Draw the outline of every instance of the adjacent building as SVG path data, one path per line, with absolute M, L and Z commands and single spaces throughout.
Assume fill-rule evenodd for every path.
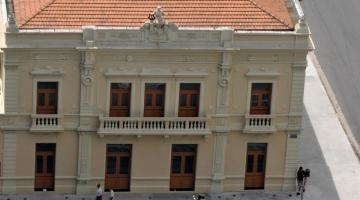
M 196 191 L 205 192 L 241 191 L 249 189 L 259 189 L 269 191 L 287 191 L 295 189 L 295 173 L 298 166 L 298 140 L 301 129 L 304 82 L 307 52 L 312 49 L 307 25 L 297 0 L 239 0 L 235 1 L 219 0 L 160 0 L 156 1 L 126 0 L 6 0 L 6 29 L 3 33 L 4 41 L 1 66 L 1 91 L 4 113 L 0 115 L 0 158 L 1 166 L 0 189 L 3 194 L 49 191 L 82 194 L 92 193 L 97 183 L 103 184 L 106 190 L 141 192 Z

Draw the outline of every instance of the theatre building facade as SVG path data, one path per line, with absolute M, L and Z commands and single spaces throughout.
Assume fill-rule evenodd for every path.
M 13 0 L 6 1 L 7 21 L 1 67 L 1 91 L 4 113 L 0 115 L 0 160 L 1 164 L 0 189 L 2 194 L 29 193 L 40 191 L 53 191 L 60 193 L 91 194 L 98 182 L 107 190 L 134 192 L 165 192 L 188 191 L 208 192 L 241 191 L 251 189 L 270 191 L 290 191 L 295 189 L 295 177 L 298 164 L 298 144 L 302 118 L 302 102 L 307 53 L 312 47 L 309 37 L 309 31 L 297 0 L 234 1 L 180 1 L 175 5 L 166 0 L 156 2 L 150 1 L 90 1 L 62 0 L 34 3 Z

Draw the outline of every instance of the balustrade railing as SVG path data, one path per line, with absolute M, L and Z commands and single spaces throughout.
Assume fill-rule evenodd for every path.
M 144 134 L 153 132 L 161 134 L 164 133 L 168 134 L 175 133 L 191 133 L 195 134 L 198 133 L 209 132 L 208 119 L 199 117 L 193 118 L 167 118 L 169 117 L 159 118 L 146 117 L 140 118 L 124 117 L 100 117 L 100 126 L 98 132 L 101 133 L 121 133 L 125 132 L 130 133 L 144 133 Z
M 275 129 L 273 123 L 274 117 L 270 115 L 247 115 L 245 118 L 245 125 L 244 132 L 273 132 Z
M 63 130 L 62 115 L 56 114 L 35 114 L 31 116 L 32 118 L 32 125 L 30 130 L 33 131 L 61 131 Z

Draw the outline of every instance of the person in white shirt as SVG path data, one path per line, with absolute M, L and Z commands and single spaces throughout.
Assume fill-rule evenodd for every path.
M 97 200 L 102 200 L 102 194 L 103 192 L 100 184 L 97 184 L 96 199 Z
M 110 198 L 108 199 L 113 200 L 114 198 L 114 193 L 113 189 L 110 189 Z

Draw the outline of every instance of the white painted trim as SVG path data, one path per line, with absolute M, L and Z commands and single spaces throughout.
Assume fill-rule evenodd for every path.
M 246 76 L 251 77 L 275 77 L 280 75 L 280 73 L 276 72 L 249 72 L 245 74 Z
M 180 92 L 180 84 L 183 83 L 199 83 L 200 85 L 199 106 L 198 117 L 204 117 L 205 115 L 204 97 L 205 89 L 205 85 L 203 80 L 200 81 L 195 79 L 183 79 L 179 80 L 176 80 L 176 85 L 175 96 L 176 94 L 175 103 L 175 107 L 174 111 L 176 118 L 178 115 Z
M 154 77 L 152 80 L 148 79 L 142 79 L 141 82 L 141 86 L 140 105 L 140 117 L 143 117 L 144 115 L 144 107 L 145 101 L 144 103 L 145 95 L 145 84 L 148 83 L 164 83 L 165 85 L 165 94 L 164 111 L 164 117 L 170 117 L 169 114 L 169 110 L 168 106 L 170 101 L 170 94 L 169 94 L 171 90 L 170 85 L 171 81 L 169 80 L 157 79 L 159 80 L 154 80 Z
M 262 77 L 260 78 L 250 78 L 250 80 L 248 80 L 248 87 L 247 96 L 246 111 L 246 115 L 250 115 L 251 96 L 251 92 L 252 84 L 255 83 L 270 83 L 272 84 L 271 99 L 270 114 L 268 115 L 272 115 L 275 114 L 275 110 L 276 96 L 277 82 L 274 78 L 266 77 L 267 78 Z
M 33 114 L 36 114 L 37 102 L 37 83 L 40 82 L 57 82 L 58 84 L 58 99 L 57 104 L 58 102 L 57 109 L 57 114 L 61 114 L 63 113 L 62 102 L 62 88 L 63 90 L 62 83 L 62 77 L 56 76 L 38 76 L 34 77 L 33 75 L 33 89 L 32 87 L 33 95 Z
M 130 83 L 131 85 L 131 89 L 130 94 L 131 92 L 130 101 L 130 116 L 128 117 L 135 117 L 136 115 L 135 111 L 135 107 L 137 103 L 135 100 L 136 94 L 136 88 L 137 90 L 136 84 L 136 80 L 134 79 L 123 78 L 115 77 L 108 77 L 106 81 L 106 87 L 105 106 L 105 116 L 109 116 L 110 112 L 110 102 L 111 96 L 110 98 L 111 83 Z
M 297 17 L 300 18 L 304 17 L 304 13 L 302 9 L 299 1 L 297 0 L 290 0 L 292 1 L 296 11 Z

